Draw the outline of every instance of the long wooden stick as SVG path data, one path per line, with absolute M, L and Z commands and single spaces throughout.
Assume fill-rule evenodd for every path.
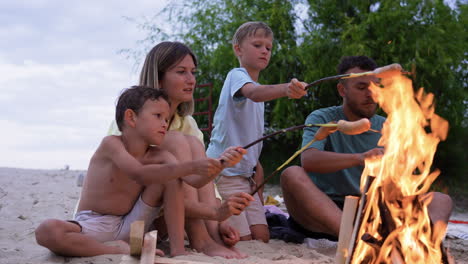
M 261 184 L 259 184 L 251 194 L 252 196 L 262 188 L 267 181 L 271 178 L 279 171 L 288 164 L 296 157 L 305 150 L 318 139 L 314 138 L 307 144 L 303 147 L 297 151 L 286 161 L 281 165 L 272 173 L 266 178 L 264 180 Z
M 304 125 L 300 125 L 294 126 L 276 131 L 268 135 L 262 137 L 248 144 L 243 147 L 245 149 L 247 149 L 256 144 L 264 140 L 274 136 L 278 134 L 284 133 L 300 129 L 307 127 L 335 127 L 338 125 L 334 124 L 302 124 Z

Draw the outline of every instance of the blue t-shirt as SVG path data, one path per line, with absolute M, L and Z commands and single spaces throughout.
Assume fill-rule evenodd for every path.
M 229 72 L 224 83 L 219 100 L 219 104 L 214 117 L 214 128 L 212 132 L 210 142 L 207 151 L 207 156 L 213 158 L 218 158 L 227 147 L 234 146 L 244 146 L 253 141 L 263 136 L 264 128 L 264 102 L 255 102 L 243 96 L 235 95 L 245 84 L 250 83 L 259 84 L 252 80 L 245 68 L 235 68 Z M 259 158 L 262 147 L 262 143 L 258 143 L 248 149 L 247 153 L 239 163 L 232 167 L 224 169 L 222 174 L 228 176 L 242 176 L 249 177 L 251 176 Z
M 356 166 L 331 173 L 324 174 L 312 172 L 308 173 L 313 182 L 332 199 L 338 201 L 343 201 L 346 195 L 360 195 L 360 178 L 363 170 L 363 166 Z M 309 148 L 313 148 L 324 151 L 329 151 L 339 153 L 362 153 L 367 151 L 376 147 L 382 134 L 370 131 L 357 135 L 347 135 L 338 131 L 321 141 L 314 142 Z M 313 111 L 307 118 L 305 124 L 314 124 L 327 123 L 331 121 L 347 120 L 344 114 L 342 106 L 334 106 Z M 304 129 L 302 146 L 304 146 L 313 139 L 315 134 L 319 128 L 317 127 L 308 127 Z M 371 128 L 380 131 L 385 121 L 384 117 L 375 114 L 370 120 L 371 124 Z

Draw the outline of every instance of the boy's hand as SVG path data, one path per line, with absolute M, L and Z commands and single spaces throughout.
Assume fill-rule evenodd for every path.
M 240 241 L 240 236 L 239 231 L 229 225 L 225 222 L 221 222 L 219 225 L 219 230 L 220 236 L 226 246 L 231 247 L 235 245 L 236 243 Z
M 217 210 L 217 220 L 221 222 L 233 215 L 238 215 L 248 206 L 249 206 L 251 201 L 254 201 L 254 198 L 250 195 L 246 193 L 242 192 L 241 192 L 230 195 L 227 199 L 223 201 L 221 205 Z
M 222 160 L 222 165 L 225 167 L 229 167 L 233 166 L 239 162 L 240 162 L 243 157 L 247 152 L 247 150 L 246 150 L 241 147 L 229 147 L 222 153 L 219 159 Z
M 213 176 L 219 174 L 223 168 L 222 164 L 216 159 L 208 158 L 204 158 L 206 159 L 202 159 L 194 161 L 193 166 L 193 172 L 194 174 L 203 175 Z
M 307 84 L 304 82 L 300 82 L 295 78 L 294 77 L 288 85 L 287 84 L 287 89 L 286 94 L 288 98 L 293 99 L 298 99 L 306 95 L 308 93 L 307 92 L 304 88 Z

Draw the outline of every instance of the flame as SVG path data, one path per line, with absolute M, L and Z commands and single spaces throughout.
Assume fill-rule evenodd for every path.
M 434 94 L 426 94 L 422 88 L 414 95 L 411 80 L 400 74 L 396 74 L 382 80 L 383 89 L 373 84 L 370 86 L 374 99 L 388 115 L 382 131 L 382 136 L 378 145 L 385 147 L 385 153 L 382 157 L 367 160 L 361 179 L 361 187 L 369 175 L 376 176 L 367 194 L 367 203 L 363 213 L 362 223 L 357 238 L 352 263 L 441 263 L 442 254 L 441 245 L 446 226 L 441 223 L 431 224 L 427 207 L 433 197 L 427 194 L 430 186 L 439 174 L 438 170 L 431 172 L 431 166 L 438 143 L 446 138 L 448 130 L 448 122 L 435 114 L 433 102 Z M 366 242 L 360 239 L 365 233 L 372 238 L 372 243 Z

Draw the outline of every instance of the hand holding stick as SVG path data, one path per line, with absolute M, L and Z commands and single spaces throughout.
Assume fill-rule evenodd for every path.
M 343 133 L 350 135 L 355 135 L 363 133 L 370 130 L 370 122 L 366 117 L 354 122 L 350 121 L 340 120 L 336 125 L 335 123 L 308 125 L 311 126 L 321 126 L 317 132 L 312 140 L 307 144 L 303 147 L 297 151 L 286 161 L 281 165 L 271 174 L 265 178 L 263 182 L 259 184 L 251 194 L 253 196 L 260 189 L 264 186 L 264 184 L 278 172 L 292 161 L 296 157 L 300 154 L 315 142 L 325 139 L 329 134 L 333 133 L 338 130 Z M 307 124 L 302 126 L 303 128 L 308 126 Z M 375 132 L 379 132 L 374 130 L 373 130 Z

